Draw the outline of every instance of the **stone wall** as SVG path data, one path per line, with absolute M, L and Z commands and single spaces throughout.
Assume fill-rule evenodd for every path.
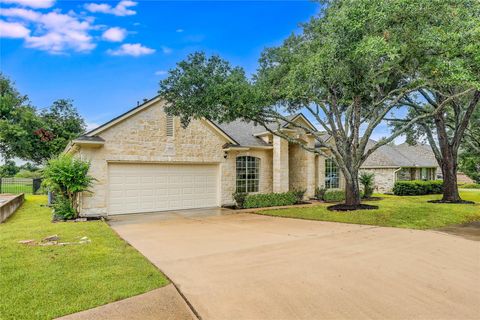
M 23 204 L 24 200 L 24 193 L 17 195 L 0 195 L 0 223 L 4 222 L 7 219 Z
M 367 172 L 373 172 L 375 175 L 375 192 L 382 193 L 391 192 L 394 186 L 395 180 L 395 174 L 396 168 L 370 168 L 366 169 L 361 169 L 360 172 L 364 171 Z
M 277 136 L 273 136 L 273 192 L 277 193 L 290 191 L 289 190 L 289 145 L 288 141 L 284 139 Z
M 316 176 L 315 159 L 315 154 L 306 150 L 299 145 L 290 143 L 289 146 L 289 161 L 288 159 L 289 167 L 288 171 L 289 173 L 289 190 L 305 190 L 305 198 L 314 197 Z M 314 144 L 312 139 L 310 145 Z

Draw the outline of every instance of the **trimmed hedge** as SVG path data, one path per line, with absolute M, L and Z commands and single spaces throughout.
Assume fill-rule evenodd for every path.
M 323 195 L 323 200 L 329 202 L 337 202 L 344 201 L 345 199 L 345 194 L 344 190 L 338 189 L 327 189 Z
M 251 194 L 247 195 L 243 204 L 243 208 L 257 208 L 266 207 L 279 206 L 292 205 L 298 202 L 298 195 L 293 191 L 289 191 L 291 192 L 281 193 L 255 194 Z
M 413 195 L 441 194 L 443 191 L 443 180 L 430 180 L 426 181 L 418 180 L 414 180 L 410 181 L 396 181 L 393 189 L 393 193 L 400 196 Z

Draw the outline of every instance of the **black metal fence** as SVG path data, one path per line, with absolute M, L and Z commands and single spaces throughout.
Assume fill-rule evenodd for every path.
M 19 193 L 38 194 L 44 193 L 41 187 L 41 183 L 42 179 L 38 178 L 30 179 L 32 178 L 12 178 L 0 177 L 0 193 L 21 194 Z

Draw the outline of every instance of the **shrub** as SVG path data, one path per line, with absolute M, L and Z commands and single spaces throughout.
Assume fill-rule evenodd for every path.
M 232 194 L 238 208 L 242 208 L 244 207 L 244 203 L 246 198 L 248 194 L 249 193 L 236 192 Z
M 62 196 L 57 196 L 54 201 L 52 205 L 54 212 L 54 214 L 60 216 L 64 219 L 71 219 L 75 217 L 76 216 L 76 212 L 68 198 L 66 198 Z
M 293 192 L 295 195 L 297 199 L 297 202 L 295 203 L 301 203 L 303 200 L 304 195 L 306 191 L 305 189 L 303 190 L 293 190 Z
M 459 185 L 459 188 L 474 189 L 480 189 L 480 184 L 472 183 L 466 183 L 468 184 Z
M 363 185 L 363 197 L 366 198 L 370 198 L 372 195 L 374 190 L 375 182 L 375 174 L 372 172 L 365 172 L 365 171 L 360 173 L 359 178 L 360 183 Z
M 324 195 L 327 189 L 326 188 L 322 188 L 318 187 L 315 190 L 315 198 L 318 200 L 324 200 Z
M 58 203 L 55 209 L 55 214 L 65 217 L 73 218 L 78 215 L 78 195 L 82 192 L 87 191 L 94 179 L 87 174 L 90 166 L 90 162 L 77 159 L 69 155 L 61 155 L 50 160 L 43 171 L 44 180 L 43 181 L 43 186 L 49 190 L 55 192 L 61 200 L 55 201 Z M 65 201 L 69 201 L 70 207 L 65 205 Z M 73 215 L 72 217 L 70 208 L 73 209 Z
M 257 194 L 251 194 L 247 195 L 244 204 L 244 208 L 256 208 L 278 206 L 292 205 L 297 203 L 298 198 L 296 194 L 292 191 L 289 192 L 281 193 Z
M 443 192 L 443 180 L 429 180 L 425 181 L 419 180 L 414 180 L 410 181 L 396 181 L 392 192 L 396 195 L 402 196 L 409 195 L 420 195 L 435 194 L 439 194 Z
M 343 190 L 339 189 L 327 189 L 324 194 L 323 199 L 324 201 L 331 202 L 337 202 L 344 201 L 345 199 L 345 193 Z

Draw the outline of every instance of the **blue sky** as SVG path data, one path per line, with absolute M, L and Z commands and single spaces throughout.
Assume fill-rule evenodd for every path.
M 130 109 L 145 98 L 151 98 L 157 94 L 159 80 L 165 77 L 166 72 L 189 53 L 200 50 L 221 55 L 235 65 L 241 65 L 250 74 L 255 71 L 261 51 L 266 47 L 278 45 L 289 35 L 300 30 L 299 25 L 318 13 L 320 8 L 318 3 L 307 1 L 195 1 L 111 0 L 74 1 L 60 0 L 0 0 L 0 70 L 15 81 L 20 92 L 29 96 L 33 104 L 39 108 L 48 107 L 55 99 L 70 98 L 86 121 L 89 130 Z M 382 123 L 375 131 L 371 138 L 377 139 L 388 134 L 390 129 Z M 396 142 L 402 142 L 404 138 L 397 138 Z
M 15 81 L 18 89 L 29 96 L 34 105 L 40 108 L 46 107 L 59 98 L 71 98 L 91 128 L 135 106 L 137 101 L 156 95 L 159 80 L 165 76 L 165 71 L 173 67 L 189 53 L 198 50 L 219 54 L 233 63 L 242 66 L 250 73 L 255 71 L 257 60 L 263 48 L 279 44 L 303 22 L 318 13 L 319 4 L 306 1 L 265 1 L 261 2 L 245 1 L 216 2 L 162 1 L 106 1 L 2 0 L 0 15 L 1 53 L 0 65 L 2 72 Z

